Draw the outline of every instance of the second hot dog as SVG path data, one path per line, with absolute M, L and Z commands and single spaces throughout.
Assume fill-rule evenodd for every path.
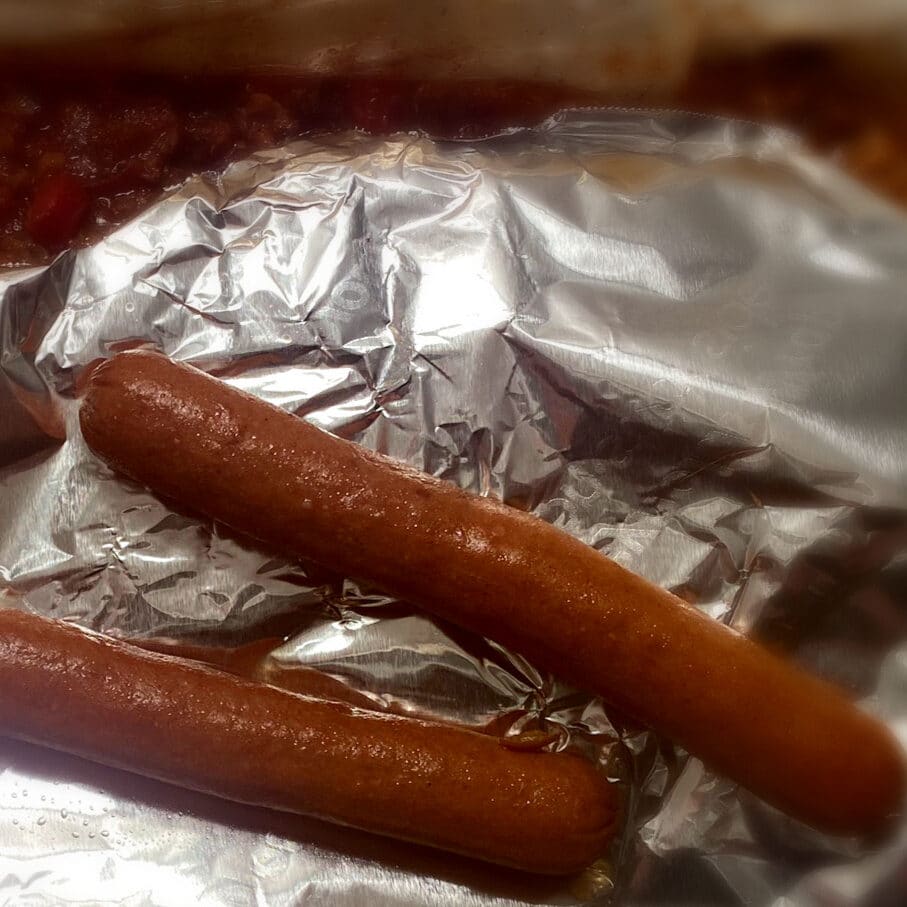
M 0 734 L 55 748 L 115 767 L 234 800 L 307 815 L 537 873 L 562 874 L 578 871 L 604 853 L 615 829 L 615 800 L 611 789 L 590 762 L 570 754 L 526 753 L 509 749 L 497 738 L 455 727 L 370 712 L 286 692 L 198 665 L 150 652 L 35 615 L 0 609 Z

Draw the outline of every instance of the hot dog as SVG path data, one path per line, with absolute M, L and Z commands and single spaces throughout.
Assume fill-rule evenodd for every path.
M 509 749 L 498 738 L 455 727 L 378 714 L 290 693 L 83 631 L 65 623 L 11 610 L 0 610 L 0 733 L 228 799 L 299 813 L 537 873 L 566 874 L 583 868 L 604 853 L 615 828 L 615 800 L 611 788 L 590 761 L 570 754 L 528 753 Z
M 858 710 L 840 691 L 788 663 L 536 517 L 466 492 L 343 440 L 195 370 L 149 352 L 135 351 L 115 356 L 96 369 L 81 408 L 81 429 L 90 448 L 116 469 L 187 508 L 227 524 L 290 556 L 308 558 L 350 575 L 367 578 L 438 615 L 510 647 L 669 738 L 771 804 L 822 830 L 853 835 L 878 832 L 903 805 L 905 781 L 903 754 L 884 726 Z

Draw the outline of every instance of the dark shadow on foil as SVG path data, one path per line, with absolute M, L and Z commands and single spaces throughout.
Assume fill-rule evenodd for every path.
M 41 466 L 49 460 L 66 444 L 42 433 L 18 441 L 10 446 L 0 445 L 0 484 L 9 476 L 13 476 Z M 0 398 L 0 438 L 7 425 L 8 413 L 3 410 L 4 404 Z M 7 454 L 12 458 L 6 460 Z
M 678 850 L 657 858 L 644 852 L 636 866 L 632 879 L 629 885 L 638 903 L 653 907 L 736 907 L 751 903 L 744 900 L 720 874 L 716 869 L 703 859 L 699 850 Z
M 23 472 L 53 455 L 66 442 L 46 433 L 20 401 L 5 385 L 6 379 L 0 377 L 0 479 L 3 473 Z
M 880 666 L 892 649 L 907 639 L 907 514 L 897 511 L 862 508 L 846 513 L 829 532 L 795 558 L 784 570 L 784 578 L 779 591 L 764 603 L 753 634 L 768 647 L 796 658 L 809 669 L 843 686 L 858 696 L 869 695 L 877 684 Z
M 548 442 L 556 449 L 569 451 L 568 461 L 596 460 L 611 464 L 613 482 L 621 497 L 631 506 L 653 513 L 665 512 L 675 506 L 721 494 L 751 505 L 796 506 L 826 506 L 852 502 L 864 498 L 869 489 L 862 486 L 856 473 L 830 470 L 790 457 L 769 440 L 760 444 L 690 412 L 668 398 L 604 380 L 585 386 L 579 376 L 546 358 L 534 347 L 535 339 L 509 334 L 505 337 L 519 355 L 522 374 L 552 417 Z M 830 490 L 837 489 L 848 493 L 837 496 Z
M 564 892 L 571 880 L 549 878 L 484 864 L 478 861 L 296 815 L 235 803 L 87 761 L 77 757 L 17 741 L 1 740 L 0 745 L 0 763 L 23 766 L 31 777 L 88 786 L 103 791 L 113 797 L 176 813 L 186 813 L 199 820 L 261 835 L 273 834 L 301 844 L 314 845 L 338 856 L 379 863 L 416 877 L 426 877 L 463 886 L 502 898 L 517 898 L 532 903 L 541 903 Z

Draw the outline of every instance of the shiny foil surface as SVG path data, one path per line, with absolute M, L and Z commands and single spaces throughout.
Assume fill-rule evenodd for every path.
M 142 643 L 259 672 L 275 683 L 398 713 L 425 715 L 504 733 L 540 728 L 595 757 L 626 792 L 627 822 L 615 849 L 579 878 L 550 882 L 303 819 L 225 803 L 21 744 L 0 741 L 0 903 L 21 905 L 424 905 L 583 904 L 812 907 L 900 905 L 907 882 L 907 824 L 885 843 L 828 839 L 786 819 L 683 754 L 497 645 L 436 621 L 358 581 L 279 560 L 222 529 L 178 514 L 89 455 L 78 432 L 78 394 L 89 363 L 141 344 L 197 366 L 327 429 L 466 487 L 526 507 L 743 632 L 756 634 L 815 672 L 843 684 L 907 739 L 907 218 L 802 150 L 790 136 L 752 126 L 666 113 L 567 112 L 540 126 L 467 145 L 404 136 L 382 141 L 349 136 L 299 143 L 234 164 L 222 177 L 197 178 L 97 246 L 61 255 L 50 267 L 0 276 L 0 569 L 4 606 L 33 609 Z

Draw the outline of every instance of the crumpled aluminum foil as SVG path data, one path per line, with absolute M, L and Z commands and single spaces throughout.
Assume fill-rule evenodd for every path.
M 217 182 L 198 178 L 94 248 L 63 255 L 47 268 L 0 277 L 0 527 L 0 565 L 6 606 L 29 608 L 138 640 L 259 658 L 272 681 L 401 712 L 422 714 L 508 732 L 540 721 L 588 751 L 628 787 L 629 822 L 616 851 L 579 879 L 551 883 L 305 820 L 227 804 L 23 745 L 0 743 L 0 900 L 9 904 L 226 905 L 617 903 L 623 905 L 901 905 L 907 870 L 907 828 L 875 849 L 818 835 L 784 818 L 651 735 L 610 720 L 600 701 L 572 690 L 500 647 L 433 620 L 365 585 L 278 560 L 221 530 L 174 514 L 143 490 L 114 476 L 85 450 L 76 422 L 79 379 L 90 362 L 141 342 L 198 365 L 325 428 L 470 488 L 525 506 L 740 630 L 758 634 L 816 672 L 848 685 L 907 741 L 907 304 L 907 220 L 777 132 L 678 114 L 579 111 L 468 147 L 411 137 L 303 142 L 233 165 Z

